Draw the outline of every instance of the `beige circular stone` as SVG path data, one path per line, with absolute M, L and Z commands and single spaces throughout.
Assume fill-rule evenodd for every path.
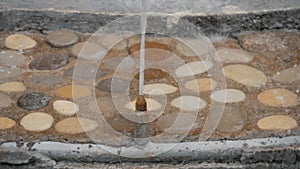
M 217 84 L 217 83 L 214 79 L 208 78 L 200 78 L 198 79 L 192 80 L 185 83 L 185 88 L 191 90 L 195 92 L 203 92 L 212 90 L 216 88 Z
M 239 49 L 223 48 L 222 48 L 217 50 L 218 55 L 221 61 L 225 63 L 247 63 L 252 61 L 254 57 L 249 53 L 245 51 Z
M 127 46 L 127 41 L 124 40 L 124 37 L 114 34 L 106 34 L 108 35 L 104 35 L 100 36 L 100 37 L 98 41 L 99 43 L 109 49 L 118 50 L 125 50 Z
M 237 82 L 242 84 L 246 86 L 253 87 L 258 87 L 266 84 L 267 80 L 267 78 L 263 72 L 261 72 L 261 71 L 249 66 L 238 64 L 234 64 L 236 65 L 229 65 L 225 67 L 224 68 L 224 72 L 226 77 Z
M 161 109 L 161 104 L 155 100 L 153 99 L 146 98 L 147 106 L 147 111 L 153 111 Z M 126 107 L 131 110 L 135 110 L 135 106 L 136 102 L 135 100 L 131 102 L 126 104 L 125 107 Z
M 80 98 L 85 97 L 91 95 L 91 90 L 86 87 L 78 85 L 67 85 L 56 89 L 55 92 L 56 95 L 64 98 L 70 98 L 68 99 L 76 98 Z
M 16 124 L 17 123 L 13 120 L 9 118 L 5 117 L 0 117 L 0 130 L 10 129 L 11 128 L 15 126 Z
M 78 134 L 91 131 L 97 128 L 98 126 L 98 124 L 94 121 L 89 119 L 83 118 L 78 118 L 75 117 L 71 118 L 67 118 L 62 120 L 55 125 L 55 130 L 60 133 L 67 134 Z
M 245 93 L 239 90 L 233 89 L 223 89 L 225 90 L 220 90 L 213 93 L 211 93 L 213 94 L 209 97 L 213 100 L 217 102 L 224 103 L 229 103 L 242 102 L 246 97 Z
M 8 95 L 1 93 L 0 94 L 0 109 L 3 108 L 9 107 L 12 103 L 12 101 Z
M 272 90 L 268 90 L 264 91 L 258 95 L 258 99 L 261 103 L 269 106 L 278 107 L 289 107 L 296 106 L 299 104 L 297 100 L 297 95 L 295 94 L 291 91 L 284 89 L 270 89 Z
M 182 110 L 191 111 L 196 111 L 205 108 L 207 104 L 205 101 L 198 97 L 192 96 L 183 96 L 176 98 L 173 101 L 172 99 L 171 105 L 178 108 Z
M 25 35 L 21 34 L 15 34 L 8 36 L 5 40 L 5 46 L 10 49 L 17 50 L 23 50 L 30 49 L 36 46 L 37 45 L 36 41 L 29 37 Z
M 22 92 L 26 90 L 26 88 L 22 82 L 8 82 L 6 83 L 0 84 L 0 89 L 1 91 L 10 92 Z
M 59 114 L 66 115 L 72 115 L 76 114 L 79 110 L 79 106 L 77 104 L 70 101 L 64 100 L 56 100 L 53 104 L 53 109 L 57 111 Z
M 22 118 L 20 123 L 26 130 L 31 131 L 37 132 L 42 131 L 44 131 L 50 128 L 51 128 L 52 125 L 54 121 L 54 119 L 51 115 L 44 113 L 38 112 L 34 112 L 36 113 L 31 113 Z
M 81 42 L 74 45 L 71 50 L 72 55 L 78 58 L 89 60 L 99 60 L 106 54 L 107 50 L 102 47 L 102 46 L 92 42 Z
M 194 61 L 196 62 L 191 62 L 183 65 L 177 68 L 175 72 L 178 77 L 184 77 L 193 76 L 199 74 L 205 73 L 206 72 L 213 67 L 213 63 L 209 61 Z
M 267 130 L 290 130 L 294 128 L 298 127 L 298 125 L 296 121 L 292 118 L 288 116 L 282 115 L 273 115 L 260 119 L 257 123 L 257 124 L 260 129 Z
M 286 83 L 300 82 L 300 66 L 297 66 L 287 69 L 281 71 L 276 73 L 273 77 L 273 80 L 278 81 L 278 82 L 288 84 Z
M 144 94 L 153 95 L 161 95 L 173 93 L 177 90 L 177 88 L 173 86 L 167 84 L 163 84 L 157 83 L 156 84 L 152 84 L 146 85 L 144 87 Z
M 185 42 L 178 43 L 176 46 L 176 50 L 181 54 L 185 56 L 191 57 L 192 56 L 197 56 L 197 54 L 201 56 L 209 53 L 209 49 L 210 45 L 207 41 L 205 41 L 194 39 L 187 39 L 183 41 Z
M 47 36 L 47 40 L 52 46 L 57 47 L 66 47 L 74 44 L 78 42 L 79 41 L 79 37 L 72 31 L 71 30 L 61 29 L 63 30 L 58 30 L 50 32 Z

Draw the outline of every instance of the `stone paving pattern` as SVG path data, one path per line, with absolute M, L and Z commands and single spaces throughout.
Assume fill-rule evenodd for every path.
M 198 111 L 197 119 L 186 140 L 194 140 L 201 131 L 212 101 L 226 104 L 223 116 L 217 129 L 210 139 L 214 140 L 231 139 L 243 139 L 261 137 L 300 135 L 299 97 L 300 85 L 299 76 L 300 64 L 300 34 L 296 32 L 281 32 L 242 33 L 235 39 L 224 37 L 212 40 L 213 44 L 216 48 L 224 67 L 224 73 L 227 83 L 227 88 L 223 90 L 218 90 L 218 79 L 210 78 L 207 71 L 215 65 L 208 61 L 200 61 L 194 52 L 178 41 L 165 37 L 156 38 L 148 37 L 146 47 L 151 47 L 172 51 L 187 63 L 176 67 L 174 74 L 185 81 L 185 87 L 192 95 L 181 96 L 177 84 L 169 74 L 161 70 L 152 69 L 146 70 L 145 79 L 145 93 L 157 95 L 165 94 L 169 102 L 163 115 L 148 125 L 153 135 L 161 133 L 172 124 L 180 110 L 186 111 L 185 118 L 179 120 L 178 132 L 186 127 L 191 115 L 188 111 Z M 69 142 L 90 142 L 81 125 L 89 132 L 102 129 L 102 122 L 96 120 L 92 117 L 81 117 L 77 118 L 76 114 L 84 109 L 73 103 L 73 98 L 85 100 L 90 111 L 100 108 L 106 120 L 114 129 L 123 134 L 132 136 L 136 125 L 120 115 L 111 100 L 111 78 L 115 69 L 121 62 L 128 66 L 136 67 L 139 62 L 138 56 L 135 52 L 139 50 L 139 37 L 131 37 L 120 42 L 111 49 L 104 57 L 104 61 L 98 64 L 87 63 L 86 68 L 81 75 L 73 76 L 74 67 L 79 55 L 93 60 L 102 50 L 111 45 L 110 39 L 114 39 L 114 35 L 106 35 L 98 39 L 102 45 L 94 51 L 89 50 L 89 53 L 79 52 L 89 35 L 76 33 L 68 30 L 59 30 L 46 34 L 27 32 L 18 32 L 14 34 L 0 33 L 0 142 L 15 141 L 51 140 Z M 137 93 L 138 75 L 135 71 L 135 78 L 131 82 L 126 79 L 117 79 L 117 92 L 125 92 L 126 87 L 130 84 L 130 94 L 133 99 Z M 149 52 L 146 56 L 154 55 L 151 61 L 161 62 L 161 60 L 168 59 L 166 55 Z M 94 80 L 87 73 L 97 71 L 94 86 L 87 86 L 85 81 Z M 151 97 L 153 104 L 150 109 L 154 111 L 163 107 L 160 102 Z M 97 98 L 97 104 L 89 101 L 93 91 Z M 109 134 L 103 134 L 103 144 L 111 140 Z M 124 109 L 132 109 L 131 103 L 124 104 Z M 86 79 L 73 86 L 72 80 L 79 80 Z M 130 61 L 122 59 L 132 54 Z M 200 92 L 200 97 L 194 97 L 194 92 Z M 193 46 L 193 40 L 189 40 L 187 44 Z M 160 89 L 160 92 L 153 93 L 154 89 Z M 79 92 L 72 93 L 73 87 Z M 195 76 L 196 80 L 190 79 Z M 182 106 L 178 104 L 183 101 Z

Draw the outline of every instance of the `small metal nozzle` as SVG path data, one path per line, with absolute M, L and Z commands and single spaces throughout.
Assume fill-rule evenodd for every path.
M 139 95 L 136 100 L 136 102 L 135 107 L 137 111 L 147 111 L 147 103 L 144 96 L 143 95 Z

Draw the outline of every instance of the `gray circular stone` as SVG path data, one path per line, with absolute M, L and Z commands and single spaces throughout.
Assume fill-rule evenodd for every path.
M 63 29 L 64 30 L 60 30 L 54 31 L 49 33 L 47 37 L 47 42 L 51 45 L 55 47 L 65 47 L 70 46 L 78 42 L 79 41 L 79 37 L 73 32 L 72 31 Z
M 17 105 L 22 108 L 28 110 L 35 110 L 46 107 L 49 103 L 49 99 L 45 94 L 38 92 L 33 92 L 31 93 L 26 93 L 24 94 L 20 97 L 19 98 L 17 102 Z
M 29 68 L 35 70 L 55 70 L 60 68 L 68 64 L 69 62 L 69 60 L 67 56 L 54 54 L 47 54 L 33 59 L 31 63 L 29 64 Z
M 1 93 L 0 94 L 0 109 L 3 108 L 10 106 L 12 103 L 12 101 L 8 95 Z
M 75 79 L 80 80 L 87 80 L 97 78 L 101 78 L 108 74 L 107 73 L 106 71 L 98 68 L 94 65 L 86 63 L 81 63 L 78 65 L 76 65 L 76 70 L 75 67 L 72 67 L 68 69 L 64 72 L 64 76 Z M 95 76 L 97 77 L 94 77 Z
M 0 66 L 0 81 L 3 80 L 17 77 L 23 74 L 23 70 L 18 68 L 10 68 L 2 66 Z
M 113 84 L 114 84 L 113 88 L 113 92 L 119 92 L 123 91 L 127 89 L 130 83 L 131 82 L 121 79 L 114 78 L 114 80 Z M 98 89 L 106 92 L 111 93 L 112 87 L 112 79 L 110 78 L 111 79 L 106 79 L 99 82 L 96 86 L 97 89 L 98 87 Z
M 46 86 L 53 86 L 58 85 L 63 83 L 63 78 L 58 76 L 56 76 L 49 74 L 40 74 L 36 75 L 36 74 L 32 76 L 28 79 L 28 81 L 31 85 Z
M 243 128 L 245 124 L 246 120 L 246 115 L 240 109 L 231 107 L 226 107 L 225 112 L 224 110 L 222 118 L 217 128 L 218 131 L 223 132 L 229 133 L 240 132 Z
M 1 64 L 5 66 L 18 66 L 25 65 L 30 59 L 22 54 L 16 51 L 10 50 L 5 50 L 0 52 L 0 64 Z

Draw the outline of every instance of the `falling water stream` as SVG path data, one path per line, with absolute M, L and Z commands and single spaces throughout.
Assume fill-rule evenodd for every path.
M 140 68 L 139 85 L 139 95 L 144 95 L 143 91 L 144 81 L 144 75 L 145 57 L 145 36 L 147 24 L 147 16 L 145 10 L 145 0 L 142 0 L 142 5 L 141 18 L 140 22 L 141 28 L 141 37 L 140 54 Z

